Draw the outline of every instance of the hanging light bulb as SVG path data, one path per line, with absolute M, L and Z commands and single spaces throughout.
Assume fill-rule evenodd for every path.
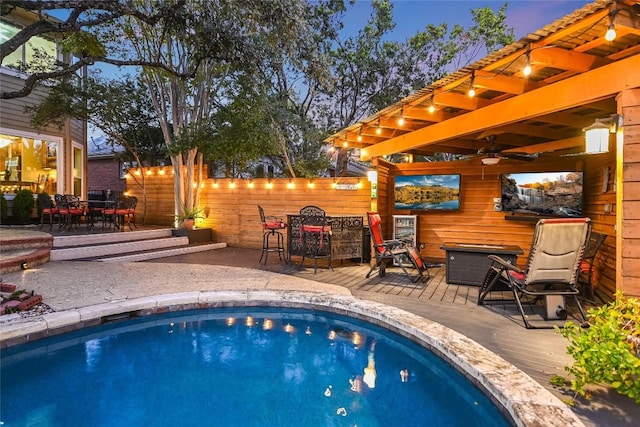
M 474 97 L 475 95 L 474 83 L 475 77 L 475 71 L 472 71 L 470 83 L 470 86 L 468 92 L 468 96 L 470 97 Z
M 531 68 L 530 61 L 530 45 L 527 46 L 526 59 L 526 64 L 522 72 L 525 77 L 530 75 L 532 70 Z
M 358 133 L 357 140 L 359 142 L 363 141 L 362 140 L 362 127 L 361 125 Z
M 613 41 L 616 37 L 617 36 L 616 34 L 615 25 L 612 18 L 612 20 L 611 23 L 610 23 L 607 31 L 605 35 L 605 40 L 608 41 Z
M 429 113 L 434 113 L 435 111 L 434 97 L 434 93 L 432 92 L 431 96 L 431 100 L 430 105 L 428 109 Z
M 380 135 L 382 133 L 382 129 L 380 123 L 380 118 L 378 118 L 376 130 L 376 134 Z
M 398 120 L 398 124 L 399 126 L 403 126 L 405 122 L 403 111 L 403 106 L 401 109 L 400 118 Z

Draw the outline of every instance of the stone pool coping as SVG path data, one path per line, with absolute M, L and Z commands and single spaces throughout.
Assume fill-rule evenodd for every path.
M 471 339 L 440 324 L 398 308 L 375 302 L 362 300 L 344 293 L 271 290 L 232 290 L 228 291 L 197 291 L 163 294 L 120 300 L 50 313 L 34 318 L 21 319 L 0 324 L 0 349 L 6 347 L 106 322 L 111 319 L 126 316 L 140 316 L 194 309 L 225 307 L 269 307 L 314 309 L 344 315 L 379 325 L 409 338 L 433 351 L 482 388 L 501 407 L 517 426 L 529 427 L 550 426 L 584 426 L 581 420 L 559 399 L 516 367 Z

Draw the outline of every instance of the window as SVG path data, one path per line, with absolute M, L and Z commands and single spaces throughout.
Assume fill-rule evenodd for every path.
M 50 71 L 55 69 L 58 56 L 57 47 L 55 42 L 39 36 L 33 36 L 28 42 L 5 57 L 1 65 L 23 71 Z M 5 22 L 0 22 L 0 42 L 3 43 L 8 40 L 19 32 L 20 28 Z

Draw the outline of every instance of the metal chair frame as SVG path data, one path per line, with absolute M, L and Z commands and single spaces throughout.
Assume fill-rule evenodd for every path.
M 386 268 L 388 263 L 395 266 L 399 266 L 402 270 L 412 282 L 425 282 L 430 278 L 429 265 L 422 258 L 417 248 L 401 240 L 385 240 L 382 238 L 381 219 L 377 212 L 367 212 L 368 223 L 376 260 L 365 277 L 368 279 L 377 267 L 379 277 L 384 277 L 386 274 Z M 402 259 L 408 259 L 413 268 L 417 271 L 417 275 L 413 275 L 406 269 L 406 262 Z
M 309 257 L 314 259 L 314 274 L 317 274 L 318 259 L 326 258 L 328 261 L 328 268 L 333 271 L 331 254 L 332 250 L 331 243 L 332 230 L 331 229 L 331 223 L 327 216 L 325 211 L 319 207 L 310 205 L 304 207 L 300 210 L 301 224 L 300 230 L 302 243 L 302 255 L 301 266 L 303 265 L 306 258 Z
M 259 212 L 263 229 L 262 253 L 259 261 L 266 265 L 268 253 L 277 251 L 280 261 L 284 260 L 286 264 L 288 261 L 285 250 L 284 241 L 284 236 L 281 230 L 285 230 L 287 228 L 287 224 L 280 217 L 269 215 L 265 215 L 264 209 L 259 205 L 258 207 Z M 275 236 L 277 240 L 277 246 L 271 247 L 270 238 Z

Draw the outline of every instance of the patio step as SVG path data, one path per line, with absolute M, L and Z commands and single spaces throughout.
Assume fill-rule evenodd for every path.
M 227 247 L 224 243 L 189 245 L 189 238 L 185 236 L 173 237 L 171 229 L 158 229 L 156 230 L 133 231 L 86 235 L 54 236 L 53 247 L 51 251 L 51 261 L 78 260 L 90 260 L 108 262 L 133 262 L 166 257 Z
M 18 271 L 25 268 L 32 267 L 43 264 L 49 261 L 50 252 L 52 245 L 52 236 L 46 233 L 17 230 L 7 228 L 3 228 L 0 235 L 0 274 Z

